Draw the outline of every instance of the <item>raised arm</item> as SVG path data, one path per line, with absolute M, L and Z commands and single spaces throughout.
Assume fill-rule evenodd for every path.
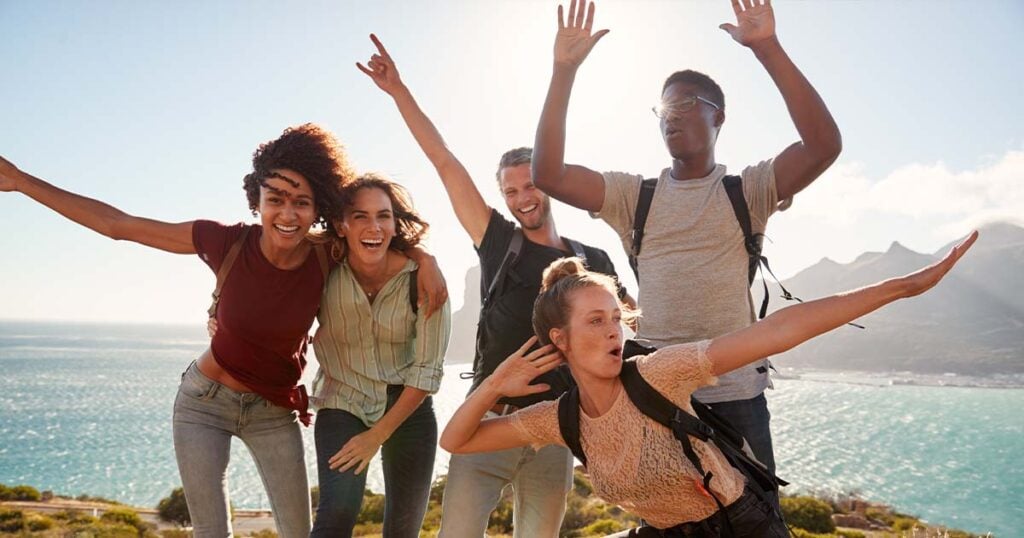
M 379 52 L 371 57 L 366 66 L 357 63 L 357 67 L 371 78 L 376 85 L 391 96 L 411 133 L 438 173 L 446 190 L 458 220 L 470 236 L 474 244 L 480 246 L 490 218 L 491 208 L 487 205 L 464 166 L 449 149 L 440 133 L 419 106 L 410 91 L 401 80 L 393 60 L 377 37 L 371 33 L 370 37 Z
M 457 410 L 445 428 L 439 441 L 440 447 L 451 453 L 471 453 L 501 450 L 528 445 L 529 441 L 510 422 L 507 416 L 482 420 L 487 411 L 493 407 L 501 397 L 517 397 L 549 390 L 549 384 L 529 384 L 536 377 L 555 368 L 562 362 L 561 355 L 552 345 L 547 345 L 527 354 L 528 349 L 536 342 L 537 337 L 531 337 L 525 344 L 503 362 L 466 400 Z
M 182 254 L 195 254 L 195 249 L 192 242 L 192 222 L 170 223 L 133 216 L 105 203 L 60 189 L 40 179 L 23 172 L 7 160 L 0 157 L 0 191 L 20 192 L 69 219 L 101 234 L 116 240 L 127 240 L 170 252 Z
M 750 326 L 714 339 L 708 349 L 708 355 L 712 363 L 713 373 L 717 375 L 728 372 L 762 358 L 786 351 L 814 337 L 841 326 L 898 299 L 916 296 L 932 288 L 948 273 L 975 241 L 979 234 L 975 231 L 953 249 L 939 262 L 903 277 L 889 279 L 860 289 L 784 308 Z
M 789 198 L 806 187 L 825 171 L 835 160 L 841 152 L 842 144 L 840 132 L 832 116 L 820 96 L 792 61 L 782 47 L 776 35 L 774 15 L 770 0 L 742 0 L 732 0 L 732 5 L 737 18 L 737 24 L 723 24 L 719 27 L 727 32 L 739 43 L 750 48 L 774 81 L 782 96 L 801 139 L 781 152 L 774 161 L 774 168 L 779 201 Z
M 604 200 L 604 181 L 601 174 L 582 166 L 564 164 L 564 155 L 567 111 L 572 88 L 577 70 L 594 46 L 610 30 L 601 30 L 592 34 L 595 5 L 590 1 L 588 10 L 585 0 L 578 7 L 576 0 L 571 0 L 567 24 L 563 16 L 563 7 L 558 5 L 558 31 L 555 42 L 552 76 L 535 137 L 532 172 L 535 185 L 557 199 L 581 209 L 595 212 L 600 211 Z

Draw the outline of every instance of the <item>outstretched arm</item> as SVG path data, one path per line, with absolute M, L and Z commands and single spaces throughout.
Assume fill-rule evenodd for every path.
M 476 246 L 480 245 L 490 219 L 491 209 L 484 200 L 464 166 L 447 147 L 443 138 L 432 122 L 421 109 L 408 88 L 403 83 L 393 60 L 377 37 L 371 33 L 371 39 L 379 52 L 371 57 L 366 66 L 357 63 L 357 67 L 371 78 L 376 85 L 392 97 L 407 126 L 418 144 L 436 169 L 448 194 L 451 203 L 458 219 Z
M 907 298 L 921 294 L 935 286 L 952 268 L 977 239 L 979 234 L 975 231 L 946 255 L 941 261 L 906 276 L 890 279 L 856 290 L 787 307 L 748 327 L 714 339 L 707 350 L 714 375 L 728 372 L 765 357 L 786 351 L 814 337 L 829 331 L 882 307 L 898 299 Z
M 482 420 L 487 411 L 493 407 L 501 397 L 515 397 L 542 392 L 551 388 L 546 384 L 531 385 L 530 382 L 538 376 L 557 367 L 562 361 L 560 353 L 550 344 L 528 353 L 526 352 L 538 339 L 534 336 L 500 365 L 467 399 L 457 410 L 443 431 L 439 443 L 442 448 L 451 453 L 472 453 L 493 451 L 528 445 L 529 441 L 504 417 Z
M 842 148 L 841 135 L 833 118 L 820 96 L 792 61 L 782 47 L 776 35 L 774 15 L 770 0 L 742 0 L 732 0 L 732 5 L 737 18 L 737 24 L 723 24 L 719 27 L 727 32 L 739 43 L 751 49 L 774 81 L 781 94 L 800 137 L 800 141 L 794 143 L 781 152 L 774 161 L 774 167 L 778 199 L 782 200 L 791 197 L 806 187 L 825 171 L 837 158 Z
M 23 172 L 7 160 L 0 157 L 0 191 L 18 191 L 71 220 L 115 240 L 128 240 L 173 253 L 194 254 L 195 250 L 192 241 L 192 222 L 170 223 L 133 216 L 105 203 L 60 189 L 40 179 Z
M 535 137 L 532 172 L 535 185 L 557 199 L 579 208 L 595 212 L 600 211 L 604 200 L 604 179 L 600 173 L 581 166 L 564 164 L 564 155 L 567 111 L 572 88 L 577 70 L 594 46 L 610 30 L 601 30 L 591 35 L 595 8 L 594 4 L 581 1 L 577 9 L 577 0 L 571 0 L 567 24 L 564 19 L 562 5 L 558 7 L 558 29 L 554 49 L 554 61 L 551 81 Z

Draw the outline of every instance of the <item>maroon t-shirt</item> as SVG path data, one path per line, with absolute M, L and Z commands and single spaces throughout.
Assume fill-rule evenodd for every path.
M 200 257 L 216 274 L 229 250 L 247 225 L 251 229 L 223 285 L 216 315 L 218 329 L 210 344 L 215 360 L 230 375 L 274 404 L 299 411 L 303 423 L 309 425 L 308 396 L 304 386 L 297 385 L 306 364 L 305 356 L 309 331 L 318 309 L 325 280 L 316 255 L 312 250 L 302 266 L 292 270 L 283 270 L 273 266 L 265 257 L 259 247 L 262 226 L 239 224 L 228 226 L 212 221 L 197 220 L 193 225 L 193 244 Z

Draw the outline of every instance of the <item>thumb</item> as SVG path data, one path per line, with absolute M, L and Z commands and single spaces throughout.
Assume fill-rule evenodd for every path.
M 602 38 L 610 32 L 610 30 L 606 29 L 605 30 L 601 30 L 594 34 L 591 39 L 592 45 L 595 44 Z
M 527 394 L 534 394 L 550 390 L 550 384 L 540 383 L 542 384 L 535 384 L 526 386 L 528 390 Z
M 728 23 L 723 23 L 718 27 L 728 33 L 733 37 L 738 29 L 738 27 L 732 24 Z

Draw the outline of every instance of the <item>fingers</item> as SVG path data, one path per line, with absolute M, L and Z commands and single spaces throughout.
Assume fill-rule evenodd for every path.
M 531 352 L 524 357 L 526 360 L 532 362 L 540 358 L 545 355 L 553 353 L 558 353 L 552 344 L 547 344 Z
M 559 4 L 557 12 L 558 14 L 558 26 L 559 30 L 564 30 L 566 26 L 564 20 L 563 8 L 561 4 Z
M 576 18 L 574 22 L 574 28 L 582 28 L 584 22 L 585 16 L 585 12 L 588 6 L 588 2 L 582 0 L 579 5 L 576 14 Z
M 367 75 L 371 77 L 371 78 L 375 75 L 374 71 L 371 70 L 366 67 L 364 67 L 361 63 L 357 62 L 356 64 L 357 68 Z
M 751 9 L 753 6 L 751 0 L 743 0 L 743 5 L 745 9 Z
M 376 47 L 380 55 L 381 56 L 390 59 L 390 57 L 387 51 L 381 42 L 375 34 L 371 33 L 370 38 Z
M 731 4 L 733 8 L 734 12 L 737 16 L 741 13 L 743 9 L 742 8 L 739 0 L 731 0 Z
M 584 26 L 585 31 L 589 33 L 592 29 L 595 11 L 595 5 L 593 2 L 589 2 L 589 8 Z
M 570 5 L 567 21 L 569 26 L 575 27 L 576 26 L 575 22 L 577 9 L 577 4 L 576 0 L 571 0 Z
M 529 338 L 515 353 L 515 355 L 524 356 L 537 340 L 538 339 L 536 335 Z
M 523 391 L 527 394 L 534 394 L 544 392 L 550 390 L 550 385 L 548 384 L 542 383 L 540 384 L 527 385 L 527 386 Z
M 598 32 L 592 36 L 591 43 L 591 48 L 602 38 L 611 31 L 606 29 Z
M 725 31 L 731 35 L 734 35 L 734 32 L 738 30 L 738 27 L 732 24 L 726 23 L 724 23 L 719 26 L 719 28 Z

